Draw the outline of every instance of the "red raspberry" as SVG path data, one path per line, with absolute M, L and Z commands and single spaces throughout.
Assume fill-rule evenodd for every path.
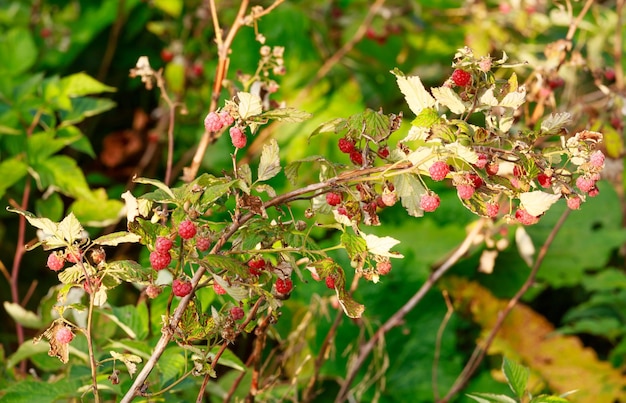
M 172 259 L 169 251 L 165 253 L 161 253 L 157 251 L 152 251 L 149 258 L 151 265 L 155 270 L 159 271 L 168 267 Z
M 497 163 L 493 162 L 488 164 L 487 163 L 486 170 L 487 174 L 492 176 L 497 174 L 499 169 L 499 165 Z
M 345 138 L 340 138 L 338 142 L 338 146 L 341 152 L 348 154 L 355 150 L 355 143 L 351 139 Z
M 56 341 L 62 344 L 67 344 L 71 342 L 73 340 L 74 336 L 73 332 L 68 328 L 68 327 L 64 326 L 57 330 L 57 331 L 55 335 Z
M 484 185 L 484 182 L 481 177 L 475 174 L 469 174 L 468 173 L 467 178 L 471 183 L 474 188 L 478 188 Z
M 72 263 L 77 264 L 82 260 L 82 252 L 79 250 L 72 249 L 68 248 L 65 253 L 65 258 L 68 262 Z
M 348 217 L 350 219 L 353 217 L 351 213 L 349 213 L 347 209 L 343 206 L 341 206 L 337 208 L 337 213 L 344 216 Z
M 50 269 L 54 271 L 58 271 L 62 270 L 64 266 L 65 260 L 62 255 L 59 254 L 55 252 L 52 252 L 48 257 L 47 261 L 47 265 Z
M 258 276 L 262 274 L 261 270 L 265 267 L 266 261 L 265 263 L 264 259 L 259 257 L 248 261 L 249 273 L 254 276 Z
M 424 211 L 429 212 L 433 212 L 439 207 L 440 203 L 440 199 L 438 195 L 434 194 L 425 194 L 421 197 L 420 202 L 420 206 Z
M 363 163 L 363 157 L 361 153 L 362 152 L 356 149 L 349 153 L 350 159 L 355 165 L 362 165 Z
M 379 275 L 387 275 L 391 270 L 392 266 L 390 262 L 388 261 L 380 261 L 382 262 L 378 262 L 376 266 L 376 270 Z
M 219 284 L 216 282 L 213 283 L 213 288 L 216 294 L 221 295 L 222 295 L 226 294 L 226 290 Z
M 443 161 L 436 161 L 431 165 L 429 169 L 429 173 L 432 179 L 436 181 L 440 181 L 444 179 L 450 171 L 449 165 Z
M 221 111 L 219 114 L 219 116 L 223 124 L 223 126 L 229 126 L 233 124 L 235 120 L 229 113 L 225 111 Z
M 204 121 L 204 125 L 207 132 L 216 132 L 222 129 L 222 128 L 224 124 L 222 120 L 219 115 L 215 112 L 210 112 L 206 117 Z
M 574 196 L 567 199 L 567 206 L 572 210 L 579 210 L 582 202 L 581 198 L 577 196 Z
M 493 218 L 497 216 L 500 208 L 497 202 L 491 202 L 486 205 L 486 213 L 488 217 Z
M 146 287 L 145 291 L 147 296 L 151 299 L 153 299 L 159 296 L 162 291 L 162 288 L 156 285 L 151 284 Z
M 196 246 L 199 251 L 207 251 L 209 248 L 211 243 L 210 239 L 205 237 L 201 237 L 196 239 Z
M 487 155 L 480 153 L 482 154 L 478 154 L 478 158 L 477 162 L 474 165 L 478 168 L 480 169 L 485 168 L 486 164 L 487 166 L 488 159 Z
M 515 165 L 513 169 L 513 174 L 515 177 L 519 177 L 525 174 L 525 170 L 519 166 L 517 165 Z
M 181 280 L 179 279 L 174 279 L 173 283 L 172 284 L 172 290 L 175 296 L 179 297 L 183 297 L 187 295 L 191 292 L 192 288 L 192 284 L 190 282 Z
M 101 284 L 101 279 L 99 278 L 91 278 L 91 286 L 92 284 L 94 290 L 97 292 Z M 83 284 L 83 287 L 86 293 L 90 294 L 92 293 L 92 289 L 90 285 L 89 286 L 89 281 L 85 280 Z
M 605 158 L 604 154 L 600 151 L 598 150 L 593 153 L 592 153 L 590 157 L 590 161 L 591 165 L 597 168 L 601 168 L 604 166 Z
M 234 307 L 230 309 L 230 314 L 232 318 L 232 319 L 236 321 L 242 319 L 245 315 L 245 314 L 244 310 L 240 307 Z
M 166 63 L 171 62 L 169 61 L 173 60 L 174 56 L 173 52 L 168 49 L 162 49 L 160 53 L 161 59 Z
M 335 289 L 335 281 L 333 277 L 329 275 L 325 279 L 326 286 L 330 289 Z
M 474 187 L 468 184 L 462 184 L 457 186 L 457 192 L 459 197 L 464 200 L 469 200 L 473 195 L 475 191 Z
M 246 136 L 240 128 L 235 126 L 236 127 L 231 127 L 229 131 L 231 139 L 233 146 L 239 149 L 243 148 L 246 146 L 247 142 L 247 138 Z
M 516 218 L 518 222 L 524 225 L 531 225 L 536 224 L 539 220 L 539 218 L 531 215 L 524 209 L 520 208 L 516 211 L 515 215 L 515 219 Z
M 598 196 L 599 192 L 599 190 L 595 185 L 593 188 L 589 190 L 588 194 L 590 197 L 594 197 Z
M 342 198 L 340 194 L 332 192 L 330 192 L 326 194 L 326 199 L 327 203 L 331 206 L 336 206 L 340 204 L 342 200 Z
M 591 191 L 594 187 L 595 186 L 595 182 L 593 179 L 581 176 L 577 178 L 576 182 L 576 186 L 583 192 L 587 193 Z
M 389 156 L 390 152 L 388 147 L 381 147 L 383 148 L 379 148 L 377 152 L 378 156 L 383 159 L 387 158 Z
M 284 279 L 278 278 L 275 285 L 276 287 L 276 291 L 280 294 L 289 294 L 293 288 L 293 284 L 291 279 Z
M 537 177 L 537 179 L 539 183 L 542 187 L 547 188 L 551 186 L 552 184 L 552 177 L 547 175 L 543 173 L 540 173 Z
M 155 243 L 155 250 L 160 253 L 164 254 L 169 252 L 172 248 L 173 244 L 172 240 L 168 238 L 159 236 L 156 240 Z
M 607 68 L 604 73 L 605 79 L 608 81 L 614 81 L 616 76 L 615 71 L 615 70 L 611 68 Z
M 472 78 L 470 73 L 466 71 L 460 69 L 456 69 L 452 74 L 451 78 L 455 85 L 462 87 L 466 86 L 470 83 Z
M 197 230 L 196 229 L 196 225 L 190 220 L 188 219 L 183 221 L 179 224 L 178 231 L 179 236 L 183 239 L 189 239 L 193 238 L 196 234 Z

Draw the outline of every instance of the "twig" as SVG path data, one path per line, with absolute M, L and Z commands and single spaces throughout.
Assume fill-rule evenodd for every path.
M 538 271 L 546 255 L 558 232 L 566 220 L 570 212 L 569 208 L 565 210 L 543 244 L 539 252 L 536 260 L 526 280 L 522 286 L 499 315 L 487 338 L 482 346 L 477 345 L 472 355 L 466 364 L 463 370 L 456 380 L 452 387 L 446 395 L 440 402 L 444 403 L 448 401 L 465 386 L 481 362 L 503 324 L 507 316 L 523 296 L 534 283 Z
M 114 56 L 121 30 L 125 22 L 125 17 L 124 12 L 126 5 L 126 0 L 120 0 L 118 3 L 116 18 L 110 32 L 106 50 L 101 60 L 100 68 L 97 77 L 99 81 L 104 81 Z
M 350 386 L 359 370 L 367 357 L 373 349 L 378 339 L 382 337 L 390 330 L 401 323 L 404 317 L 423 299 L 426 294 L 443 275 L 467 252 L 484 226 L 485 221 L 481 219 L 474 224 L 474 228 L 470 231 L 462 243 L 450 257 L 439 267 L 433 272 L 419 290 L 390 318 L 379 328 L 369 341 L 360 348 L 359 354 L 348 371 L 344 382 L 335 400 L 336 403 L 344 402 L 347 398 Z
M 623 50 L 623 16 L 625 1 L 623 0 L 616 0 L 616 10 L 617 16 L 616 29 L 615 33 L 613 54 L 615 78 L 615 83 L 617 92 L 620 93 L 624 90 L 624 75 L 622 58 Z
M 260 369 L 260 365 L 262 354 L 262 350 L 265 344 L 265 340 L 267 335 L 267 329 L 271 321 L 273 315 L 269 311 L 267 315 L 255 331 L 256 338 L 253 355 L 255 357 L 251 383 L 249 392 L 245 399 L 246 403 L 252 403 L 255 401 L 255 397 L 259 389 Z
M 568 31 L 566 35 L 566 40 L 571 42 L 577 29 L 585 15 L 588 11 L 595 0 L 587 0 L 581 11 L 575 20 L 571 22 Z
M 434 399 L 436 402 L 440 398 L 439 394 L 438 385 L 438 366 L 440 358 L 441 349 L 441 345 L 443 334 L 448 323 L 451 317 L 454 312 L 454 308 L 450 300 L 448 292 L 444 289 L 442 292 L 445 302 L 447 309 L 446 313 L 441 323 L 437 332 L 433 365 L 432 374 L 432 380 Z

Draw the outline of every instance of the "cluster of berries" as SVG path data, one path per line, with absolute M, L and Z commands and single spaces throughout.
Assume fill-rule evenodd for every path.
M 228 111 L 223 111 L 219 112 L 210 112 L 206 117 L 204 121 L 204 125 L 207 132 L 218 132 L 224 127 L 232 125 L 235 121 L 234 117 Z M 234 126 L 229 129 L 229 132 L 233 146 L 239 149 L 244 147 L 247 143 L 247 138 L 242 128 L 238 126 Z
M 338 140 L 338 147 L 342 153 L 348 154 L 352 163 L 359 166 L 362 166 L 364 161 L 363 152 L 356 144 L 354 140 L 348 137 L 343 137 Z M 377 154 L 380 158 L 385 159 L 389 156 L 389 149 L 386 145 L 378 148 Z

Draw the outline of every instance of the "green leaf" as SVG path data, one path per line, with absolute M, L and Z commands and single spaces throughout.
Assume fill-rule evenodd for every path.
M 295 186 L 298 174 L 299 167 L 304 163 L 311 162 L 319 162 L 322 166 L 334 171 L 334 166 L 332 162 L 328 161 L 325 157 L 317 155 L 313 155 L 300 160 L 294 161 L 288 164 L 285 168 L 285 174 L 290 183 Z
M 391 123 L 389 116 L 383 114 L 367 108 L 364 112 L 353 115 L 348 120 L 349 129 L 351 133 L 357 133 L 360 135 L 364 135 L 376 142 L 378 142 L 388 137 L 390 133 Z
M 117 276 L 120 279 L 126 282 L 145 284 L 149 283 L 156 274 L 153 269 L 144 267 L 135 261 L 127 260 L 119 260 L 107 264 L 106 269 L 109 274 Z
M 116 88 L 105 85 L 83 72 L 64 77 L 61 79 L 59 84 L 63 94 L 70 97 L 76 97 L 94 94 L 99 94 L 103 92 L 115 92 Z
M 146 178 L 138 177 L 140 178 L 135 178 L 132 180 L 136 183 L 146 184 L 154 186 L 166 193 L 171 199 L 172 200 L 176 200 L 176 197 L 170 188 L 162 182 L 158 180 L 154 179 Z
M 258 181 L 264 181 L 270 179 L 279 173 L 281 169 L 279 155 L 279 148 L 276 140 L 272 138 L 269 143 L 264 145 L 261 156 L 258 171 Z
M 164 77 L 165 78 L 168 90 L 172 91 L 176 93 L 182 94 L 185 88 L 186 71 L 185 70 L 184 59 L 176 58 L 165 66 Z
M 282 108 L 270 110 L 265 112 L 260 115 L 260 117 L 270 119 L 287 122 L 293 123 L 297 123 L 308 119 L 312 116 L 310 113 L 294 108 L 289 107 L 285 108 Z
M 33 312 L 25 309 L 20 305 L 6 301 L 3 303 L 5 310 L 14 321 L 28 328 L 37 329 L 44 327 L 44 324 L 41 318 Z
M 362 253 L 367 251 L 367 244 L 364 238 L 345 232 L 341 236 L 341 242 L 351 259 L 362 254 Z
M 135 336 L 131 338 L 139 340 L 144 340 L 149 334 L 149 318 L 148 309 L 146 304 L 140 304 L 136 305 L 128 305 L 120 307 L 112 307 L 112 312 L 119 321 L 127 326 L 131 329 Z
M 113 200 L 109 199 L 105 189 L 101 188 L 91 192 L 91 197 L 78 199 L 70 205 L 69 210 L 73 212 L 84 225 L 91 227 L 103 227 L 117 223 L 120 219 L 121 214 L 124 207 L 124 203 L 118 200 Z
M 518 403 L 514 399 L 510 397 L 505 395 L 501 395 L 486 393 L 473 393 L 471 394 L 466 394 L 466 396 L 478 402 L 483 403 Z
M 64 400 L 67 400 L 68 396 L 73 396 L 78 388 L 83 384 L 83 380 L 79 378 L 68 377 L 54 383 L 48 382 L 27 380 L 23 380 L 19 382 L 15 382 L 6 389 L 2 397 L 3 403 L 32 403 L 35 396 L 37 403 L 52 403 Z
M 54 221 L 60 221 L 63 217 L 65 208 L 63 201 L 61 197 L 58 193 L 53 193 L 44 198 L 38 198 L 35 202 L 35 208 L 37 216 L 46 217 Z
M 530 400 L 530 403 L 566 403 L 570 402 L 570 401 L 562 397 L 557 396 L 541 395 L 535 397 Z
M 109 99 L 89 97 L 71 98 L 71 107 L 69 111 L 58 111 L 62 121 L 60 126 L 63 127 L 76 124 L 81 122 L 87 118 L 94 116 L 114 108 L 117 104 Z
M 199 177 L 191 184 L 190 188 L 193 188 L 193 184 L 196 184 L 205 188 L 199 202 L 205 206 L 213 203 L 229 192 L 238 181 L 230 181 L 225 178 L 216 178 L 213 176 L 208 174 L 204 174 Z
M 10 76 L 15 76 L 28 70 L 33 66 L 36 61 L 38 51 L 30 31 L 24 27 L 16 27 L 4 33 L 0 37 L 0 53 L 2 56 L 2 63 L 0 63 L 0 74 L 7 74 Z
M 27 164 L 18 157 L 13 157 L 0 162 L 0 178 L 3 178 L 0 182 L 0 198 L 4 196 L 6 190 L 26 176 L 28 168 Z
M 38 185 L 42 190 L 52 186 L 57 187 L 62 194 L 76 198 L 91 198 L 91 191 L 88 186 L 84 176 L 83 172 L 74 159 L 64 155 L 57 155 L 42 161 L 33 167 L 38 175 Z
M 119 231 L 102 236 L 94 240 L 93 243 L 98 245 L 109 246 L 116 246 L 122 243 L 138 243 L 142 238 L 138 235 L 130 232 L 124 231 Z
M 248 272 L 244 267 L 241 261 L 224 255 L 209 254 L 209 255 L 204 256 L 202 260 L 207 264 L 212 267 L 220 269 L 224 269 L 229 271 L 240 275 L 244 275 Z
M 412 122 L 412 126 L 429 128 L 431 127 L 440 120 L 440 116 L 434 108 L 424 108 L 417 116 Z
M 319 126 L 309 135 L 309 139 L 314 136 L 321 133 L 325 133 L 332 132 L 336 133 L 344 129 L 347 124 L 347 120 L 342 118 L 336 118 L 327 122 L 323 123 Z
M 504 356 L 502 366 L 502 370 L 505 376 L 510 387 L 517 397 L 521 399 L 524 395 L 529 377 L 530 373 L 529 369 L 523 366 L 516 362 L 509 360 Z
M 238 110 L 240 117 L 244 120 L 250 117 L 258 115 L 262 113 L 262 106 L 261 99 L 258 95 L 254 95 L 246 92 L 240 92 L 236 95 L 239 99 Z
M 221 365 L 232 368 L 239 371 L 245 371 L 246 367 L 239 357 L 229 349 L 227 349 L 222 352 L 218 362 Z M 221 348 L 220 346 L 216 346 L 211 349 L 209 354 L 213 357 L 215 357 Z
M 155 7 L 175 18 L 180 16 L 183 8 L 183 0 L 154 0 L 152 4 Z

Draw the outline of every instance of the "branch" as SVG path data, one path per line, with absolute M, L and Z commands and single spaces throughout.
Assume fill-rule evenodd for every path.
M 382 325 L 368 342 L 362 346 L 359 353 L 352 366 L 348 370 L 346 378 L 335 400 L 338 403 L 346 401 L 350 386 L 359 370 L 379 339 L 385 335 L 388 331 L 402 323 L 404 317 L 423 299 L 426 294 L 434 285 L 469 249 L 480 232 L 483 228 L 486 221 L 482 219 L 474 223 L 474 227 L 454 253 L 438 268 L 433 272 L 419 290 L 390 318 Z
M 571 210 L 566 208 L 539 251 L 537 258 L 526 280 L 522 286 L 499 315 L 494 326 L 488 336 L 482 347 L 478 345 L 475 349 L 463 370 L 456 380 L 449 392 L 440 402 L 443 403 L 447 402 L 465 386 L 481 362 L 503 324 L 507 316 L 523 296 L 534 283 L 538 271 L 546 255 L 558 232 L 566 220 Z

